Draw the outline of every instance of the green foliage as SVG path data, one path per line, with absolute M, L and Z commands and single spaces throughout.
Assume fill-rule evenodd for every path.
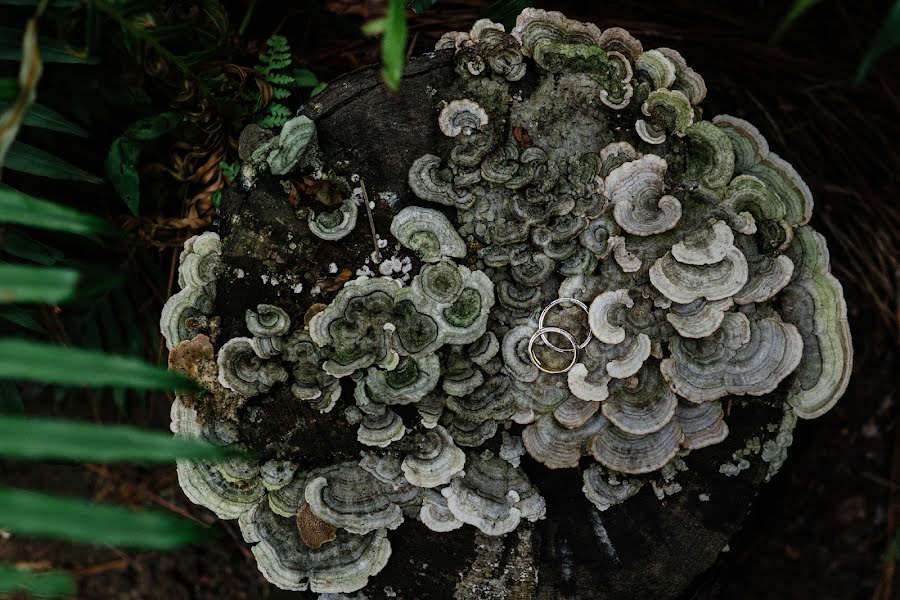
M 7 595 L 17 595 L 25 594 L 35 597 L 64 597 L 73 595 L 75 591 L 75 582 L 67 573 L 55 571 L 36 572 L 29 569 L 0 564 L 0 594 Z
M 65 302 L 73 298 L 77 293 L 81 275 L 78 271 L 66 268 L 53 268 L 14 264 L 0 264 L 0 304 L 6 304 L 16 302 L 40 302 L 53 304 Z
M 794 22 L 821 0 L 794 0 L 790 8 L 778 25 L 773 35 L 773 40 L 776 41 L 782 38 L 788 29 L 792 26 Z
M 52 266 L 58 263 L 64 259 L 64 252 L 52 246 L 34 238 L 28 234 L 21 231 L 11 230 L 6 233 L 4 248 L 5 251 L 12 256 L 36 263 L 45 266 Z
M 170 462 L 178 458 L 202 460 L 219 460 L 237 455 L 237 451 L 163 433 L 143 430 L 127 426 L 99 425 L 83 422 L 43 418 L 39 419 L 19 416 L 0 416 L 0 455 L 12 458 L 34 460 L 60 460 L 86 462 L 117 462 L 130 461 L 148 463 Z
M 240 168 L 240 160 L 235 160 L 230 162 L 222 160 L 219 164 L 226 183 L 230 185 L 237 175 Z M 222 190 L 220 189 L 213 194 L 212 201 L 213 205 L 217 210 L 219 207 L 221 202 Z
M 257 73 L 261 75 L 270 86 L 272 98 L 266 106 L 265 111 L 256 121 L 260 126 L 266 128 L 274 128 L 281 127 L 292 115 L 292 111 L 285 105 L 277 100 L 283 100 L 289 97 L 291 93 L 289 88 L 296 85 L 295 78 L 290 75 L 288 71 L 292 64 L 291 51 L 287 40 L 284 36 L 274 35 L 266 41 L 266 48 L 259 56 L 259 64 L 256 69 Z
M 107 221 L 62 205 L 44 200 L 34 198 L 10 188 L 0 189 L 0 223 L 6 223 L 22 225 L 43 229 L 87 236 L 98 234 L 110 234 L 116 231 Z
M 9 169 L 36 176 L 62 180 L 79 181 L 95 184 L 103 183 L 102 179 L 70 163 L 43 150 L 15 140 L 11 146 L 5 160 L 5 166 Z
M 88 133 L 85 129 L 72 122 L 59 113 L 49 108 L 36 103 L 29 109 L 24 118 L 22 124 L 26 126 L 31 126 L 77 136 L 82 137 L 87 137 Z M 9 104 L 0 104 L 0 113 L 8 108 Z
M 127 128 L 125 132 L 113 142 L 106 160 L 106 174 L 111 184 L 133 214 L 138 216 L 140 201 L 140 182 L 138 170 L 140 156 L 145 142 L 155 139 L 171 131 L 182 122 L 183 118 L 179 113 L 167 112 L 137 121 Z
M 106 386 L 118 386 L 137 389 L 167 389 L 198 390 L 197 385 L 191 380 L 179 374 L 130 357 L 118 356 L 95 351 L 63 347 L 47 343 L 21 339 L 0 338 L 0 380 L 36 381 L 64 385 L 78 385 L 95 387 Z
M 900 44 L 900 0 L 896 0 L 892 8 L 875 37 L 870 44 L 860 64 L 856 77 L 857 83 L 863 80 L 871 67 L 877 60 Z
M 46 329 L 40 324 L 32 313 L 18 306 L 12 305 L 0 305 L 0 318 L 5 320 L 31 332 L 43 335 L 46 334 Z
M 223 174 L 225 178 L 229 183 L 234 180 L 238 173 L 240 169 L 240 161 L 235 160 L 230 162 L 226 161 L 221 161 L 220 164 Z
M 385 17 L 369 21 L 363 25 L 362 32 L 366 35 L 381 35 L 382 78 L 389 89 L 395 92 L 399 90 L 406 59 L 406 45 L 408 33 L 406 19 L 404 0 L 389 0 Z
M 209 539 L 209 530 L 189 521 L 156 511 L 138 511 L 81 500 L 65 498 L 18 489 L 0 488 L 0 528 L 19 534 L 45 538 L 67 540 L 94 545 L 107 544 L 124 548 L 168 549 Z
M 896 0 L 875 36 L 871 41 L 858 67 L 856 78 L 857 83 L 862 82 L 872 66 L 877 60 L 900 44 L 900 0 Z M 789 10 L 779 23 L 772 37 L 773 41 L 779 41 L 796 21 L 822 0 L 794 0 Z
M 98 60 L 89 58 L 82 52 L 78 51 L 55 39 L 41 37 L 38 42 L 42 61 L 48 63 L 62 63 L 95 64 Z M 17 29 L 8 27 L 0 27 L 0 60 L 14 61 L 19 62 L 23 59 L 22 46 L 22 31 Z
M 111 386 L 114 400 L 123 407 L 125 390 L 199 390 L 193 381 L 136 357 L 155 352 L 159 329 L 152 310 L 140 310 L 133 300 L 147 295 L 146 286 L 120 288 L 116 268 L 97 267 L 69 255 L 80 250 L 70 233 L 91 240 L 86 254 L 118 257 L 127 249 L 131 262 L 148 261 L 142 268 L 149 278 L 164 279 L 157 264 L 143 250 L 125 246 L 115 226 L 108 220 L 0 185 L 0 318 L 18 328 L 14 337 L 0 338 L 0 415 L 22 415 L 26 409 L 17 382 L 92 387 Z M 84 63 L 97 61 L 86 57 L 115 36 L 102 24 L 118 25 L 122 43 L 141 68 L 152 59 L 183 76 L 178 88 L 209 99 L 209 77 L 198 77 L 192 69 L 203 65 L 227 36 L 227 16 L 218 1 L 206 2 L 195 13 L 205 26 L 199 29 L 192 17 L 174 25 L 156 23 L 145 2 L 0 0 L 0 4 L 40 5 L 39 10 L 64 5 L 87 16 L 66 31 L 85 31 L 85 50 L 74 49 L 67 43 L 38 37 L 35 19 L 30 20 L 25 37 L 20 30 L 0 27 L 0 60 L 23 61 L 18 79 L 0 78 L 0 166 L 32 175 L 79 182 L 102 183 L 101 179 L 61 158 L 15 139 L 21 127 L 39 128 L 49 132 L 86 137 L 88 132 L 64 115 L 34 101 L 41 68 L 37 47 L 46 62 Z M 88 543 L 147 548 L 169 548 L 207 538 L 207 529 L 166 513 L 133 510 L 20 490 L 0 488 L 0 528 L 16 533 Z M 232 450 L 135 428 L 13 416 L 0 416 L 0 454 L 15 459 L 46 460 L 165 462 L 179 457 L 217 461 L 234 455 Z M 136 216 L 140 208 L 139 158 L 143 145 L 180 125 L 182 114 L 168 112 L 135 122 L 115 140 L 106 162 L 110 182 Z M 38 596 L 70 595 L 75 587 L 66 573 L 37 573 L 0 564 L 0 593 L 27 593 Z M 49 336 L 43 324 L 50 311 L 13 302 L 68 303 L 64 312 L 52 316 L 54 334 L 92 349 L 65 347 L 34 339 Z M 188 115 L 192 109 L 189 97 L 171 103 Z M 90 112 L 73 102 L 81 122 L 90 122 Z M 140 84 L 128 90 L 149 99 Z M 272 60 L 269 67 L 282 69 L 280 60 Z M 84 78 L 86 88 L 98 79 Z M 275 83 L 285 81 L 275 72 Z M 99 350 L 114 349 L 117 355 Z
M 294 71 L 294 81 L 297 86 L 301 88 L 310 88 L 310 97 L 313 97 L 317 95 L 327 87 L 327 83 L 320 81 L 314 73 L 308 69 L 302 68 Z

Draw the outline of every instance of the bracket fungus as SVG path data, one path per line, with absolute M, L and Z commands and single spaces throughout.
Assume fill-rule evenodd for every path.
M 558 13 L 528 8 L 510 32 L 486 19 L 438 41 L 441 87 L 415 96 L 429 128 L 433 146 L 403 157 L 396 190 L 359 166 L 345 136 L 316 134 L 320 108 L 310 107 L 276 133 L 250 126 L 241 139 L 242 176 L 224 205 L 221 232 L 189 238 L 179 260 L 178 291 L 164 306 L 160 326 L 175 367 L 186 370 L 209 388 L 208 399 L 179 396 L 171 408 L 174 433 L 249 449 L 253 456 L 219 464 L 179 461 L 178 479 L 188 498 L 239 524 L 265 577 L 282 588 L 338 594 L 357 592 L 382 570 L 416 520 L 438 536 L 478 529 L 478 535 L 501 536 L 540 520 L 553 510 L 552 490 L 541 486 L 542 473 L 575 472 L 589 506 L 605 512 L 648 489 L 663 498 L 681 488 L 673 479 L 712 446 L 750 439 L 742 420 L 746 407 L 767 406 L 783 417 L 776 439 L 756 439 L 774 469 L 783 462 L 795 422 L 827 413 L 846 389 L 853 359 L 842 287 L 831 273 L 825 239 L 811 228 L 812 194 L 795 170 L 774 153 L 756 128 L 735 116 L 706 117 L 700 105 L 708 92 L 704 81 L 675 49 L 647 49 L 626 31 L 571 20 Z M 359 216 L 357 197 L 302 210 L 279 195 L 288 179 L 368 180 L 381 195 Z M 277 207 L 266 228 L 245 217 L 255 203 Z M 359 217 L 368 216 L 372 237 L 351 235 Z M 698 478 L 719 477 L 718 470 L 706 469 Z M 293 293 L 276 287 L 288 280 Z

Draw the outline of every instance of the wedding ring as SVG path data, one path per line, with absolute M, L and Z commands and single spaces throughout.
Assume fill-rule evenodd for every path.
M 550 309 L 558 304 L 565 302 L 575 304 L 581 308 L 585 312 L 586 316 L 589 314 L 588 308 L 584 303 L 577 299 L 573 298 L 563 297 L 555 300 L 548 304 L 543 310 L 540 315 L 538 323 L 538 330 L 544 330 L 544 320 Z M 544 344 L 558 352 L 569 352 L 569 350 L 559 348 L 550 342 L 546 337 L 546 333 L 541 333 L 541 339 Z M 592 334 L 589 328 L 587 336 L 583 342 L 576 347 L 579 349 L 583 349 L 589 344 L 592 339 Z
M 557 327 L 541 327 L 530 337 L 528 345 L 528 351 L 530 359 L 537 368 L 546 373 L 553 374 L 564 373 L 568 371 L 576 364 L 578 353 L 577 340 L 567 331 Z M 561 350 L 545 341 L 544 343 L 560 352 L 572 353 L 572 357 L 570 362 L 563 370 L 554 370 L 546 368 L 541 362 L 534 352 L 534 343 L 539 337 L 544 341 L 546 333 L 555 333 L 563 336 L 572 346 L 570 350 Z

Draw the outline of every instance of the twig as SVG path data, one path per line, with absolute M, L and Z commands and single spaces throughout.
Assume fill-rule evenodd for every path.
M 77 577 L 97 575 L 108 571 L 125 569 L 130 565 L 130 561 L 127 557 L 98 564 L 71 570 L 68 572 L 72 575 Z
M 366 209 L 371 232 L 374 248 L 374 252 L 372 256 L 374 262 L 381 262 L 381 254 L 378 245 L 378 238 L 375 226 L 373 214 L 369 202 L 364 180 L 360 179 L 360 183 L 363 199 Z

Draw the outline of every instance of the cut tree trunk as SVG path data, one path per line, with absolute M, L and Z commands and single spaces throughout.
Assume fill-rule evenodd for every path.
M 574 469 L 551 471 L 523 456 L 524 468 L 547 502 L 547 518 L 502 537 L 490 538 L 469 527 L 448 533 L 434 533 L 411 519 L 389 534 L 393 550 L 388 566 L 362 590 L 366 598 L 546 599 L 567 598 L 585 599 L 674 598 L 684 594 L 714 561 L 744 520 L 767 473 L 767 464 L 757 459 L 736 476 L 724 476 L 718 469 L 753 438 L 772 437 L 771 425 L 781 422 L 782 409 L 753 400 L 727 406 L 731 433 L 724 442 L 685 457 L 688 469 L 676 477 L 681 490 L 660 500 L 649 485 L 623 504 L 599 513 L 583 494 L 581 473 Z M 391 94 L 382 83 L 376 67 L 361 69 L 334 82 L 301 111 L 315 121 L 319 150 L 328 166 L 347 160 L 364 179 L 370 200 L 375 201 L 375 228 L 385 237 L 394 212 L 418 201 L 407 185 L 407 172 L 412 162 L 424 153 L 443 154 L 450 144 L 437 128 L 435 91 L 453 86 L 452 52 L 441 52 L 410 61 L 399 94 Z M 313 302 L 310 283 L 328 277 L 328 264 L 354 272 L 373 249 L 364 212 L 360 211 L 360 232 L 336 244 L 301 238 L 305 229 L 278 178 L 266 175 L 251 193 L 232 187 L 222 200 L 220 225 L 226 269 L 219 281 L 218 314 L 222 316 L 221 340 L 244 335 L 244 310 L 263 302 L 283 306 L 298 323 Z M 322 454 L 339 460 L 356 455 L 355 431 L 336 429 L 333 418 L 316 425 L 316 411 L 300 408 L 287 389 L 275 390 L 262 411 L 265 417 L 253 431 L 241 432 L 263 454 L 267 443 L 289 431 L 306 439 L 310 459 Z M 263 277 L 274 269 L 304 274 L 304 290 L 287 298 L 283 289 L 264 284 Z M 297 247 L 288 252 L 282 246 L 291 238 Z M 378 192 L 392 192 L 397 198 L 379 198 Z M 290 597 L 318 597 L 310 592 Z

